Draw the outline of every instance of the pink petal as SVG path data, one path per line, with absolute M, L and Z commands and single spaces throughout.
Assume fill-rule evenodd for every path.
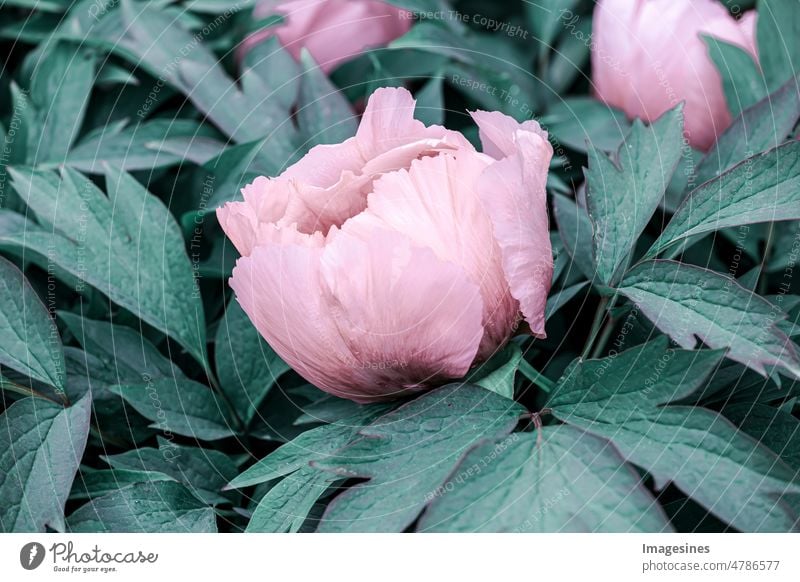
M 533 132 L 547 140 L 547 133 L 539 126 L 538 122 L 531 120 L 526 121 L 521 124 L 514 119 L 500 112 L 478 111 L 469 113 L 479 128 L 479 134 L 482 145 L 483 153 L 497 159 L 501 159 L 513 154 L 518 150 L 514 138 L 517 129 Z
M 436 125 L 428 127 L 413 117 L 416 102 L 410 92 L 403 88 L 378 88 L 370 97 L 356 136 L 364 158 L 371 159 L 404 145 L 425 140 L 435 140 L 440 143 L 441 147 L 473 149 L 467 140 L 458 132 L 451 131 Z
M 516 153 L 488 167 L 478 180 L 478 191 L 493 225 L 494 236 L 500 247 L 503 268 L 512 294 L 519 302 L 521 310 L 533 333 L 538 337 L 545 337 L 544 311 L 553 273 L 553 261 L 550 241 L 545 189 L 548 168 L 553 151 L 549 142 L 537 133 L 518 129 L 514 138 L 518 148 Z
M 343 230 L 366 239 L 373 228 L 383 228 L 406 235 L 416 246 L 430 248 L 440 260 L 460 265 L 473 283 L 480 287 L 484 309 L 482 318 L 485 334 L 479 352 L 479 359 L 487 358 L 509 338 L 519 310 L 518 302 L 511 296 L 502 268 L 500 249 L 494 241 L 491 221 L 477 193 L 476 184 L 483 171 L 494 162 L 491 158 L 473 151 L 460 151 L 456 153 L 443 153 L 435 157 L 428 157 L 412 162 L 410 169 L 387 174 L 374 183 L 374 192 L 370 194 L 367 211 L 344 224 Z
M 242 190 L 244 201 L 240 202 L 230 202 L 217 209 L 217 216 L 221 226 L 241 255 L 248 256 L 257 242 L 260 224 L 278 221 L 285 213 L 288 205 L 290 192 L 280 181 L 264 177 L 258 177 L 252 183 L 245 186 Z
M 364 239 L 344 231 L 336 234 L 322 256 L 322 276 L 333 316 L 342 338 L 354 356 L 354 365 L 361 373 L 361 382 L 350 396 L 395 397 L 405 391 L 419 390 L 447 379 L 464 376 L 475 358 L 483 333 L 481 322 L 482 302 L 478 286 L 471 282 L 461 267 L 439 259 L 430 249 L 414 246 L 408 238 L 400 234 L 376 228 Z

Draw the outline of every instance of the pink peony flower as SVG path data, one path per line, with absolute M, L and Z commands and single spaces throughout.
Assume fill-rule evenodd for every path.
M 275 13 L 285 16 L 283 24 L 254 33 L 244 40 L 239 52 L 240 58 L 255 45 L 274 35 L 288 52 L 298 60 L 303 47 L 309 51 L 324 72 L 328 73 L 344 62 L 353 58 L 370 48 L 384 46 L 409 30 L 412 22 L 412 14 L 379 0 L 293 0 L 282 2 L 274 0 L 264 0 L 258 4 L 254 11 L 254 17 L 261 19 Z
M 599 0 L 594 12 L 592 54 L 592 79 L 597 96 L 608 104 L 623 109 L 629 116 L 651 121 L 685 100 L 685 134 L 692 146 L 706 151 L 732 121 L 724 95 L 721 78 L 708 54 L 702 35 L 708 35 L 743 48 L 755 56 L 754 26 L 755 14 L 750 12 L 737 22 L 718 0 Z
M 480 154 L 461 134 L 436 125 L 428 127 L 413 118 L 415 102 L 407 90 L 383 88 L 371 95 L 356 136 L 336 145 L 319 145 L 277 178 L 260 177 L 243 189 L 244 202 L 232 202 L 216 210 L 221 226 L 241 254 L 230 283 L 241 306 L 274 350 L 309 382 L 330 393 L 361 402 L 391 398 L 464 376 L 473 364 L 489 358 L 512 335 L 521 313 L 535 336 L 544 337 L 544 310 L 553 270 L 545 192 L 547 172 L 553 151 L 546 134 L 535 121 L 518 122 L 500 113 L 472 112 L 485 150 Z

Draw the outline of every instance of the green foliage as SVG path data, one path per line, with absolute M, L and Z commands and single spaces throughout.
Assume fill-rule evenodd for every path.
M 796 278 L 800 230 L 800 93 L 798 89 L 800 15 L 795 0 L 758 1 L 758 63 L 742 48 L 709 36 L 702 37 L 719 75 L 733 121 L 707 153 L 682 142 L 683 111 L 679 106 L 648 124 L 595 99 L 591 78 L 592 2 L 557 0 L 521 3 L 435 0 L 389 0 L 414 14 L 409 32 L 326 73 L 307 49 L 296 60 L 274 36 L 243 52 L 245 36 L 282 23 L 281 15 L 253 18 L 254 1 L 12 0 L 0 7 L 0 245 L 0 532 L 597 531 L 791 531 L 800 529 L 800 347 L 800 287 Z M 520 121 L 537 119 L 555 149 L 547 183 L 555 272 L 545 311 L 547 338 L 533 338 L 522 321 L 507 345 L 450 384 L 404 400 L 363 405 L 324 394 L 304 381 L 261 337 L 226 284 L 238 255 L 219 228 L 213 211 L 259 176 L 277 176 L 313 148 L 354 136 L 365 98 L 382 86 L 403 86 L 415 93 L 417 119 L 463 132 L 477 147 L 480 139 L 467 110 L 498 110 Z

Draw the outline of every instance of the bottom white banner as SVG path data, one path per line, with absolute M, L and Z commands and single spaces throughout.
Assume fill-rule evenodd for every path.
M 202 576 L 202 580 L 252 580 L 255 572 L 260 580 L 316 579 L 327 582 L 391 581 L 428 580 L 529 580 L 564 575 L 568 581 L 580 576 L 618 581 L 637 580 L 768 580 L 773 581 L 800 580 L 799 536 L 792 534 L 705 534 L 677 535 L 598 534 L 420 535 L 387 534 L 379 535 L 355 534 L 334 535 L 136 534 L 0 534 L 0 579 L 5 581 L 82 579 L 123 581 L 164 580 L 189 575 Z

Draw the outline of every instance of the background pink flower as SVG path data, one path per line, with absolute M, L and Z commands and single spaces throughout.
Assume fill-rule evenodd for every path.
M 298 60 L 303 47 L 309 51 L 324 72 L 328 73 L 344 62 L 353 58 L 370 48 L 384 46 L 408 31 L 412 23 L 412 14 L 379 0 L 292 0 L 285 2 L 267 0 L 259 3 L 253 13 L 254 17 L 260 19 L 276 13 L 284 16 L 284 23 L 253 34 L 243 41 L 240 53 L 241 57 L 255 45 L 274 35 L 288 52 Z
M 426 126 L 413 118 L 415 102 L 406 89 L 380 89 L 371 96 L 356 136 L 340 144 L 318 146 L 277 178 L 259 178 L 243 189 L 244 202 L 228 203 L 217 211 L 220 223 L 241 254 L 230 281 L 239 303 L 276 352 L 311 383 L 335 395 L 361 401 L 390 398 L 465 375 L 476 361 L 485 360 L 509 339 L 522 313 L 535 336 L 544 337 L 544 310 L 553 270 L 545 192 L 547 172 L 553 151 L 546 134 L 534 120 L 520 124 L 501 113 L 476 112 L 472 115 L 480 130 L 484 153 L 478 152 L 462 135 L 439 126 Z
M 593 14 L 592 79 L 597 96 L 608 104 L 623 109 L 629 116 L 651 121 L 685 100 L 685 132 L 691 144 L 700 149 L 707 150 L 732 121 L 724 95 L 721 78 L 709 56 L 702 35 L 708 35 L 744 48 L 755 56 L 754 31 L 755 14 L 751 12 L 737 21 L 722 4 L 715 0 L 599 0 Z

